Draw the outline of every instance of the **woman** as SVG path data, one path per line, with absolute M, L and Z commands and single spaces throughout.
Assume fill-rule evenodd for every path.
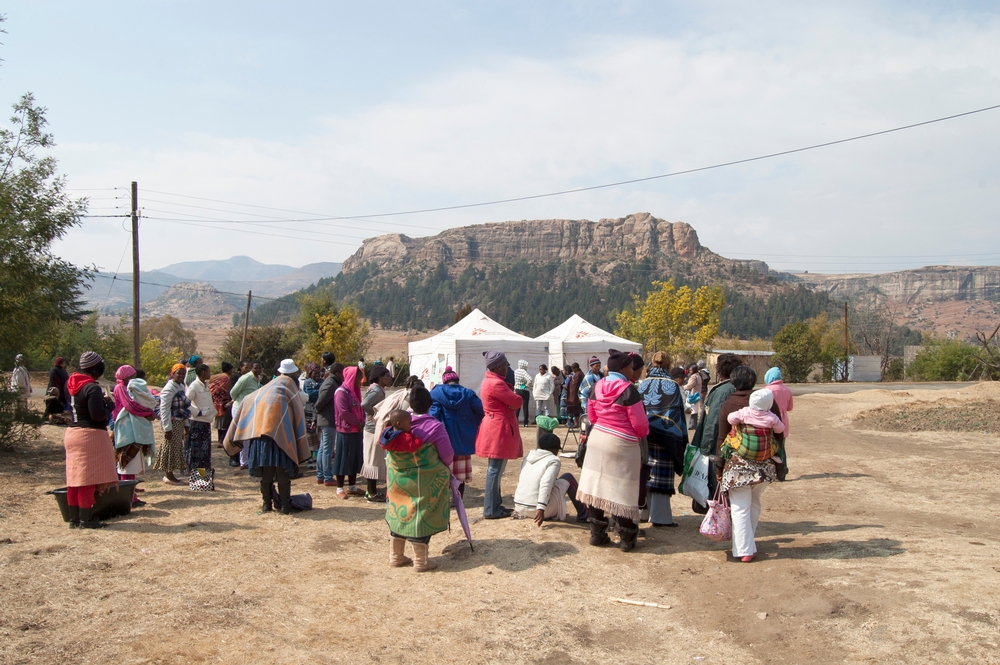
M 363 371 L 358 367 L 353 366 L 343 369 L 344 382 L 337 390 L 334 397 L 337 436 L 333 462 L 333 474 L 336 480 L 337 498 L 346 499 L 350 496 L 359 496 L 363 493 L 356 487 L 356 477 L 363 467 L 364 453 L 362 428 L 365 421 L 361 401 L 360 387 L 363 379 Z M 345 491 L 345 476 L 348 486 Z
M 579 391 L 582 383 L 585 377 L 578 363 L 572 363 L 571 370 L 568 380 L 567 391 L 565 400 L 569 427 L 577 427 L 582 413 L 582 404 Z
M 163 483 L 178 485 L 183 484 L 174 474 L 175 470 L 185 469 L 184 457 L 185 425 L 190 415 L 190 401 L 187 397 L 185 384 L 186 368 L 184 364 L 178 363 L 172 366 L 170 378 L 160 393 L 160 417 L 161 427 L 164 433 L 164 442 L 157 452 L 154 468 L 164 472 Z
M 791 391 L 783 382 L 783 377 L 781 371 L 778 367 L 772 367 L 765 374 L 764 380 L 766 388 L 772 393 L 775 403 L 779 408 L 784 426 L 784 441 L 781 446 L 780 455 L 783 461 L 781 467 L 777 471 L 779 481 L 784 481 L 788 471 L 787 460 L 787 440 L 789 428 L 789 413 L 793 408 L 793 397 Z
M 385 501 L 385 496 L 378 493 L 378 484 L 386 481 L 386 453 L 375 437 L 375 408 L 386 399 L 386 389 L 392 385 L 392 379 L 388 370 L 383 365 L 376 365 L 372 370 L 369 377 L 369 387 L 365 394 L 361 405 L 366 417 L 363 435 L 363 465 L 360 473 L 367 481 L 365 496 L 366 501 L 375 503 Z
M 67 384 L 69 376 L 65 368 L 65 362 L 63 357 L 58 357 L 54 359 L 53 367 L 50 370 L 49 376 L 48 389 L 57 388 L 58 392 L 59 401 L 63 407 L 63 412 L 69 407 L 69 396 L 67 390 Z
M 483 514 L 485 519 L 497 519 L 509 517 L 514 511 L 503 506 L 500 481 L 508 460 L 523 457 L 523 448 L 518 425 L 517 414 L 522 405 L 522 400 L 505 381 L 509 364 L 505 355 L 499 351 L 486 351 L 484 355 L 487 368 L 480 390 L 485 415 L 476 437 L 476 455 L 488 459 L 484 496 Z
M 304 410 L 297 383 L 293 375 L 299 370 L 290 358 L 281 362 L 279 375 L 265 386 L 249 395 L 240 403 L 224 444 L 227 454 L 235 455 L 244 447 L 248 449 L 247 458 L 251 476 L 260 474 L 260 489 L 263 501 L 261 514 L 273 511 L 272 483 L 277 482 L 282 514 L 287 515 L 297 511 L 291 507 L 291 479 L 297 475 L 299 466 L 311 457 L 306 436 Z
M 218 433 L 218 446 L 221 447 L 227 431 L 232 421 L 232 414 L 231 410 L 232 402 L 230 391 L 235 385 L 233 378 L 234 368 L 232 364 L 227 362 L 221 362 L 221 374 L 212 377 L 208 386 L 215 409 L 214 428 Z
M 554 365 L 550 367 L 550 371 L 553 378 L 554 386 L 552 396 L 552 400 L 554 411 L 551 415 L 557 418 L 561 417 L 562 396 L 564 385 L 564 378 L 558 366 Z
M 117 466 L 120 479 L 125 480 L 133 479 L 139 474 L 143 474 L 147 466 L 151 465 L 156 450 L 154 433 L 152 423 L 155 419 L 156 398 L 151 394 L 144 379 L 138 378 L 136 370 L 126 364 L 116 372 L 116 377 L 119 381 L 114 390 L 115 405 L 118 410 L 113 431 Z M 146 503 L 140 500 L 137 494 L 133 493 L 133 508 L 142 506 Z
M 96 529 L 106 526 L 92 517 L 95 495 L 117 485 L 118 479 L 112 445 L 109 441 L 107 426 L 112 406 L 97 381 L 106 372 L 103 357 L 92 351 L 82 353 L 79 361 L 80 371 L 73 374 L 67 382 L 67 390 L 70 397 L 72 420 L 65 433 L 67 500 L 70 518 L 69 523 L 70 528 Z
M 427 413 L 432 404 L 431 396 L 424 386 L 417 386 L 411 392 L 408 400 L 414 412 L 412 417 L 405 411 L 395 409 L 390 417 L 393 427 L 384 431 L 380 441 L 388 451 L 389 470 L 387 488 L 388 502 L 386 516 L 391 538 L 390 565 L 398 567 L 410 563 L 404 555 L 405 542 L 410 541 L 414 551 L 414 570 L 419 573 L 435 569 L 439 566 L 428 559 L 428 547 L 431 536 L 449 528 L 450 490 L 450 469 L 453 459 L 453 451 L 445 426 Z M 397 437 L 405 440 L 406 446 L 393 445 Z M 396 432 L 406 433 L 401 438 Z
M 732 395 L 735 390 L 730 380 L 730 374 L 737 367 L 743 364 L 738 356 L 728 353 L 724 353 L 719 356 L 716 363 L 716 375 L 720 382 L 711 388 L 704 400 L 703 410 L 691 444 L 700 448 L 703 455 L 711 455 L 715 454 L 720 422 L 719 417 L 719 410 L 723 403 Z M 704 515 L 708 509 L 692 498 L 692 511 Z M 714 495 L 716 486 L 714 474 L 709 474 L 709 497 Z M 724 432 L 728 432 L 728 425 L 722 420 Z
M 661 351 L 654 353 L 646 378 L 639 383 L 638 390 L 642 397 L 649 426 L 648 434 L 650 475 L 647 485 L 649 496 L 649 519 L 654 527 L 677 527 L 672 517 L 671 496 L 675 493 L 674 478 L 677 469 L 683 469 L 683 459 L 688 437 L 684 414 L 683 391 L 668 373 L 671 360 L 667 354 Z
M 609 348 L 608 376 L 597 381 L 588 398 L 587 413 L 592 426 L 587 443 L 587 452 L 581 472 L 578 500 L 588 505 L 591 528 L 590 545 L 599 546 L 610 542 L 607 532 L 609 525 L 606 512 L 615 518 L 620 539 L 619 547 L 624 553 L 634 549 L 638 532 L 635 522 L 639 517 L 639 490 L 641 466 L 640 440 L 649 434 L 649 424 L 643 406 L 643 399 L 633 384 L 633 361 L 629 354 Z
M 333 455 L 336 443 L 336 420 L 335 405 L 333 399 L 337 389 L 342 385 L 344 366 L 340 363 L 332 361 L 327 369 L 327 373 L 319 388 L 318 395 L 315 405 L 317 427 L 320 435 L 316 461 L 316 483 L 328 486 L 335 486 L 335 481 L 333 475 Z M 324 362 L 329 358 L 334 358 L 333 353 L 324 353 Z
M 317 421 L 315 404 L 318 400 L 319 390 L 322 383 L 322 370 L 318 363 L 310 362 L 305 366 L 304 378 L 300 377 L 300 390 L 305 396 L 304 411 L 306 420 L 307 438 L 311 451 L 318 451 L 320 441 Z
M 776 467 L 771 460 L 757 461 L 745 458 L 736 453 L 726 455 L 723 469 L 716 463 L 715 479 L 729 496 L 733 526 L 733 557 L 746 562 L 752 561 L 756 553 L 754 537 L 761 509 L 761 496 L 768 483 L 777 479 Z M 750 396 L 757 381 L 757 374 L 745 364 L 732 369 L 731 378 L 733 393 L 720 407 L 718 415 L 719 430 L 716 442 L 716 450 L 723 452 L 723 444 L 731 429 L 728 420 L 728 415 L 750 405 Z M 783 444 L 783 435 L 776 432 L 773 436 L 780 448 Z M 780 419 L 780 410 L 772 403 L 770 410 Z
M 683 387 L 688 395 L 687 401 L 691 406 L 691 415 L 689 427 L 692 429 L 696 428 L 701 407 L 702 378 L 696 364 L 692 364 L 687 369 L 688 375 L 688 379 L 686 383 Z
M 442 376 L 442 383 L 434 387 L 430 393 L 432 404 L 429 414 L 445 425 L 454 453 L 451 473 L 459 482 L 459 492 L 464 495 L 465 484 L 471 479 L 472 473 L 471 457 L 475 452 L 475 444 L 480 425 L 484 417 L 483 403 L 473 390 L 460 385 L 460 376 L 448 365 Z
M 196 378 L 188 385 L 186 394 L 189 401 L 191 414 L 189 427 L 184 443 L 184 453 L 185 463 L 192 477 L 189 483 L 189 489 L 196 489 L 196 474 L 211 478 L 214 474 L 211 457 L 211 442 L 212 426 L 215 416 L 215 405 L 208 386 L 211 374 L 208 364 L 200 363 L 194 369 Z

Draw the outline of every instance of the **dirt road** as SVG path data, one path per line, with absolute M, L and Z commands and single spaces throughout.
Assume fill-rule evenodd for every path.
M 295 481 L 293 491 L 313 493 L 317 510 L 293 517 L 257 514 L 259 498 L 253 481 L 232 471 L 217 454 L 218 491 L 207 496 L 149 481 L 145 507 L 99 531 L 69 531 L 45 490 L 63 485 L 61 430 L 46 428 L 47 442 L 0 456 L 0 600 L 0 662 L 77 663 L 679 663 L 1000 662 L 1000 519 L 991 507 L 1000 497 L 998 438 L 971 434 L 866 432 L 852 427 L 853 415 L 872 406 L 942 396 L 938 392 L 869 390 L 846 395 L 797 396 L 791 424 L 789 481 L 767 489 L 758 537 L 761 558 L 748 565 L 727 560 L 727 546 L 704 539 L 684 497 L 673 497 L 678 529 L 650 529 L 633 554 L 589 546 L 585 529 L 559 523 L 536 529 L 529 520 L 474 521 L 475 553 L 470 552 L 457 525 L 430 543 L 441 571 L 422 575 L 387 567 L 387 531 L 380 508 L 356 499 L 341 501 L 308 478 Z M 468 501 L 473 518 L 480 516 L 485 466 L 477 462 Z M 949 399 L 997 399 L 1000 388 L 983 385 L 948 393 Z M 504 478 L 505 504 L 510 505 L 519 465 L 511 464 Z M 659 603 L 671 609 L 628 606 L 611 602 L 612 597 Z

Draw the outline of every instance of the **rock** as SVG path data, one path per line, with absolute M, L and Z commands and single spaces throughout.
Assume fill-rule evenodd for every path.
M 757 613 L 756 614 L 757 618 L 761 620 L 765 620 L 768 616 L 768 612 L 759 612 Z

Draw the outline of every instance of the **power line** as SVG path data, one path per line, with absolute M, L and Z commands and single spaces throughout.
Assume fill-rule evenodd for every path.
M 140 278 L 140 285 L 151 286 L 157 286 L 170 289 L 173 288 L 192 291 L 203 291 L 204 289 L 200 287 L 183 286 L 191 282 L 180 282 L 170 285 L 147 281 Z M 284 296 L 276 298 L 254 295 L 252 299 L 259 300 L 297 302 L 298 296 Z M 213 288 L 215 293 L 234 296 L 242 298 L 247 295 L 244 293 L 237 293 L 217 290 Z M 100 273 L 93 273 L 92 276 L 104 279 L 114 279 L 116 278 Z M 119 281 L 131 283 L 134 281 L 130 278 L 118 277 Z
M 238 229 L 233 232 L 240 233 L 269 236 L 274 237 L 290 239 L 296 239 L 311 242 L 316 242 L 328 244 L 343 245 L 348 243 L 337 241 L 324 240 L 317 238 L 307 238 L 282 234 L 267 233 L 242 229 Z M 165 218 L 144 216 L 144 219 L 149 220 L 163 221 L 169 223 L 176 224 L 180 224 L 218 230 L 218 228 L 207 224 L 203 224 L 189 221 Z
M 132 243 L 131 237 L 129 237 L 113 277 L 104 303 L 100 309 L 104 309 L 106 307 L 113 289 L 115 280 L 116 280 L 122 263 L 124 259 L 124 257 Z
M 385 217 L 448 211 L 503 204 L 565 195 L 622 186 L 744 164 L 870 138 L 964 117 L 993 110 L 1000 109 L 1000 104 L 883 130 L 772 153 L 662 174 L 540 194 L 521 196 L 474 203 L 390 212 L 354 215 L 349 217 L 345 216 L 325 216 L 315 221 Z M 232 203 L 236 205 L 250 205 L 211 199 L 201 199 L 215 202 Z M 153 192 L 175 196 L 187 196 L 162 192 Z M 187 198 L 197 199 L 201 197 L 188 196 Z M 266 208 L 265 206 L 249 206 L 251 207 Z M 275 210 L 284 210 L 279 208 L 269 208 Z M 306 220 L 288 220 L 292 221 L 308 221 Z

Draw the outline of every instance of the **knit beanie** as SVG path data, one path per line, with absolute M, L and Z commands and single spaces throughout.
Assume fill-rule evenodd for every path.
M 601 363 L 600 359 L 595 355 L 590 357 L 590 359 L 588 364 L 591 366 L 596 365 L 594 364 L 600 365 Z
M 451 366 L 446 366 L 444 372 L 442 376 L 442 383 L 448 383 L 452 381 L 459 382 L 459 375 L 455 372 Z
M 769 411 L 773 404 L 773 395 L 770 390 L 764 389 L 753 391 L 749 398 L 749 405 L 752 409 L 760 411 Z
M 79 368 L 83 370 L 92 368 L 103 362 L 103 358 L 95 352 L 91 351 L 87 351 L 80 355 Z
M 487 369 L 492 370 L 507 362 L 505 354 L 500 351 L 484 351 L 483 354 Z
M 624 368 L 624 367 L 632 365 L 632 359 L 629 354 L 613 349 L 609 349 L 608 370 L 610 371 L 617 372 Z

